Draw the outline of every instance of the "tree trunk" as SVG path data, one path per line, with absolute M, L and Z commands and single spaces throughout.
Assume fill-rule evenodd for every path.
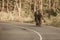
M 1 0 L 0 2 L 0 12 L 1 10 Z
M 18 0 L 18 1 L 17 0 L 15 0 L 16 1 L 16 7 L 17 7 L 18 13 L 19 14 L 19 17 L 21 16 L 21 0 Z M 19 1 L 19 2 L 18 1 Z M 17 2 L 18 2 L 18 3 Z
M 18 8 L 19 6 L 18 10 L 19 12 L 19 18 L 21 15 L 21 0 L 19 0 Z
M 8 0 L 7 1 L 7 8 L 6 6 L 7 9 L 7 13 L 8 11 Z
M 2 11 L 4 11 L 4 0 L 2 0 Z
M 40 6 L 41 13 L 43 16 L 43 0 L 40 0 L 41 5 Z
M 49 0 L 49 11 L 51 8 L 51 0 Z

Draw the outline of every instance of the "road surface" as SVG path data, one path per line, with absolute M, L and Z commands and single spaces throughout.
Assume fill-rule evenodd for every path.
M 14 23 L 16 22 L 12 23 L 13 22 L 7 23 L 2 23 L 1 21 L 0 26 L 0 40 L 56 40 L 60 40 L 60 28 L 58 28 L 50 26 L 44 26 L 42 25 L 41 27 L 37 27 L 33 24 L 25 23 Z M 36 33 L 34 31 L 38 32 L 39 33 L 41 37 L 38 37 L 40 36 Z M 32 29 L 33 31 L 31 31 Z M 29 30 L 28 31 L 28 29 L 29 29 Z M 41 39 L 41 38 L 42 38 L 43 39 Z

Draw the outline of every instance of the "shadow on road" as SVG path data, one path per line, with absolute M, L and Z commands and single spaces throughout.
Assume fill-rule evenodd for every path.
M 23 23 L 25 24 L 19 24 L 16 26 L 28 27 L 40 27 L 42 26 L 37 26 L 34 24 L 27 24 Z

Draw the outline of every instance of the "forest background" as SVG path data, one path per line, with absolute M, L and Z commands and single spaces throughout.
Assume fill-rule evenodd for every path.
M 36 10 L 36 6 L 39 10 L 40 8 L 40 11 L 44 18 L 46 22 L 44 23 L 42 19 L 42 24 L 52 25 L 57 26 L 59 26 L 60 24 L 60 0 L 0 0 L 0 21 L 7 22 L 9 21 L 22 22 L 34 23 L 34 11 Z

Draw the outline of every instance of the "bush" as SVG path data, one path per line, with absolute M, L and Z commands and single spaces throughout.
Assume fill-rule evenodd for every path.
M 57 16 L 56 10 L 55 12 L 52 8 L 51 11 L 52 12 L 50 12 L 52 16 Z

